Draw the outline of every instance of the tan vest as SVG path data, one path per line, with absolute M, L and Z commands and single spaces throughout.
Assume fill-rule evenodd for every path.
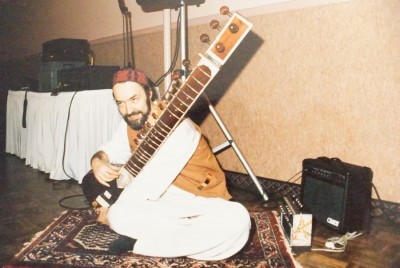
M 199 143 L 194 153 L 188 162 L 173 182 L 175 186 L 199 196 L 208 197 L 219 197 L 227 200 L 231 198 L 226 186 L 226 182 L 225 175 L 219 165 L 216 158 L 206 140 L 202 135 Z M 128 137 L 132 153 L 136 147 L 136 143 L 134 141 L 138 132 L 128 127 Z M 200 131 L 199 126 L 195 127 Z

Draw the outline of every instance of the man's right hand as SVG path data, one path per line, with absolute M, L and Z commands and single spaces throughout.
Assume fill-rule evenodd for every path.
M 109 183 L 107 182 L 110 182 L 118 178 L 120 174 L 119 171 L 121 167 L 110 164 L 107 155 L 103 152 L 100 151 L 93 156 L 91 162 L 92 169 L 95 176 L 95 177 L 99 183 L 105 186 L 110 187 Z

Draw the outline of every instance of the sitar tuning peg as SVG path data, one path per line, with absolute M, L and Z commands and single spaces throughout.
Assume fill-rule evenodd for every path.
M 206 43 L 210 44 L 211 43 L 208 35 L 206 34 L 201 34 L 200 36 L 200 40 L 202 43 Z
M 229 26 L 229 28 L 230 32 L 234 34 L 238 32 L 239 30 L 239 26 L 237 24 L 233 23 L 232 22 Z
M 219 30 L 221 29 L 220 26 L 219 21 L 215 20 L 211 20 L 210 23 L 210 27 L 211 29 L 215 29 Z
M 182 61 L 182 65 L 189 70 L 191 70 L 191 63 L 189 59 L 185 59 Z
M 222 6 L 220 9 L 220 14 L 225 15 L 227 15 L 231 17 L 232 15 L 232 13 L 230 13 L 229 8 L 226 6 Z M 229 30 L 230 32 L 235 34 L 236 33 L 239 31 L 239 26 L 237 24 L 233 23 L 229 25 Z M 218 24 L 217 28 L 219 26 Z
M 182 76 L 184 75 L 184 71 L 181 69 L 176 69 L 178 70 L 174 70 L 172 74 L 172 79 L 176 81 L 179 81 Z
M 215 47 L 216 51 L 220 53 L 223 53 L 225 51 L 225 47 L 223 43 L 219 42 L 215 45 Z
M 220 53 L 223 53 L 225 50 L 225 46 L 222 44 L 224 43 L 218 42 L 215 46 L 216 51 Z M 206 34 L 201 34 L 200 38 L 201 42 L 211 44 L 210 39 L 209 41 L 209 36 Z M 186 66 L 185 64 L 184 66 Z
M 179 81 L 175 82 L 177 83 L 172 84 L 172 94 L 178 91 L 180 86 L 179 83 Z
M 220 14 L 225 15 L 232 16 L 232 12 L 231 14 L 229 10 L 229 7 L 225 6 L 222 6 L 220 9 Z
M 161 102 L 160 101 L 157 105 L 160 110 L 164 110 L 165 108 L 165 104 Z M 151 123 L 150 126 L 151 128 Z

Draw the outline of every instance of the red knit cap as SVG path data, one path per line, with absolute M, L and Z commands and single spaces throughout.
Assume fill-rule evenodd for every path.
M 121 83 L 129 81 L 138 83 L 144 86 L 150 85 L 149 84 L 149 80 L 145 74 L 145 73 L 137 69 L 131 68 L 125 68 L 118 71 L 114 74 L 113 81 L 113 85 L 118 84 L 116 83 Z

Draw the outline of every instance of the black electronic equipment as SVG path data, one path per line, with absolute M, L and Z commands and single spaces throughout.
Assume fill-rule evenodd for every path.
M 42 62 L 52 62 L 56 61 L 61 62 L 73 62 L 71 61 L 80 62 L 84 62 L 88 64 L 90 63 L 90 59 L 91 53 L 89 42 L 87 40 L 83 39 L 60 38 L 58 39 L 51 40 L 42 44 Z
M 300 200 L 298 196 L 284 196 L 281 201 L 278 201 L 279 205 L 280 215 L 280 223 L 288 240 L 289 244 L 292 248 L 307 248 L 311 246 L 312 238 L 312 214 L 303 213 L 303 205 Z
M 337 158 L 320 157 L 316 159 L 307 159 L 303 160 L 303 164 L 301 190 L 301 201 L 304 206 L 304 210 L 312 214 L 316 221 L 323 224 L 340 233 L 352 231 L 367 231 L 369 227 L 371 202 L 372 182 L 373 173 L 371 169 L 367 167 L 363 167 L 343 162 Z
M 140 5 L 145 12 L 159 11 L 165 9 L 176 9 L 182 6 L 182 1 L 180 0 L 136 0 L 137 4 Z M 191 5 L 195 5 L 199 6 L 199 5 L 204 3 L 206 1 L 204 0 L 184 0 L 184 4 L 188 6 Z
M 82 61 L 53 61 L 51 62 L 45 62 L 41 63 L 39 73 L 39 87 L 38 92 L 50 92 L 54 90 L 60 86 L 60 81 L 58 75 L 59 70 L 64 70 L 74 68 L 87 65 Z
M 61 70 L 59 70 L 58 75 L 60 86 L 56 91 L 71 91 L 82 90 L 105 89 L 112 89 L 112 82 L 114 73 L 118 71 L 121 68 L 118 66 L 84 66 L 80 67 Z

